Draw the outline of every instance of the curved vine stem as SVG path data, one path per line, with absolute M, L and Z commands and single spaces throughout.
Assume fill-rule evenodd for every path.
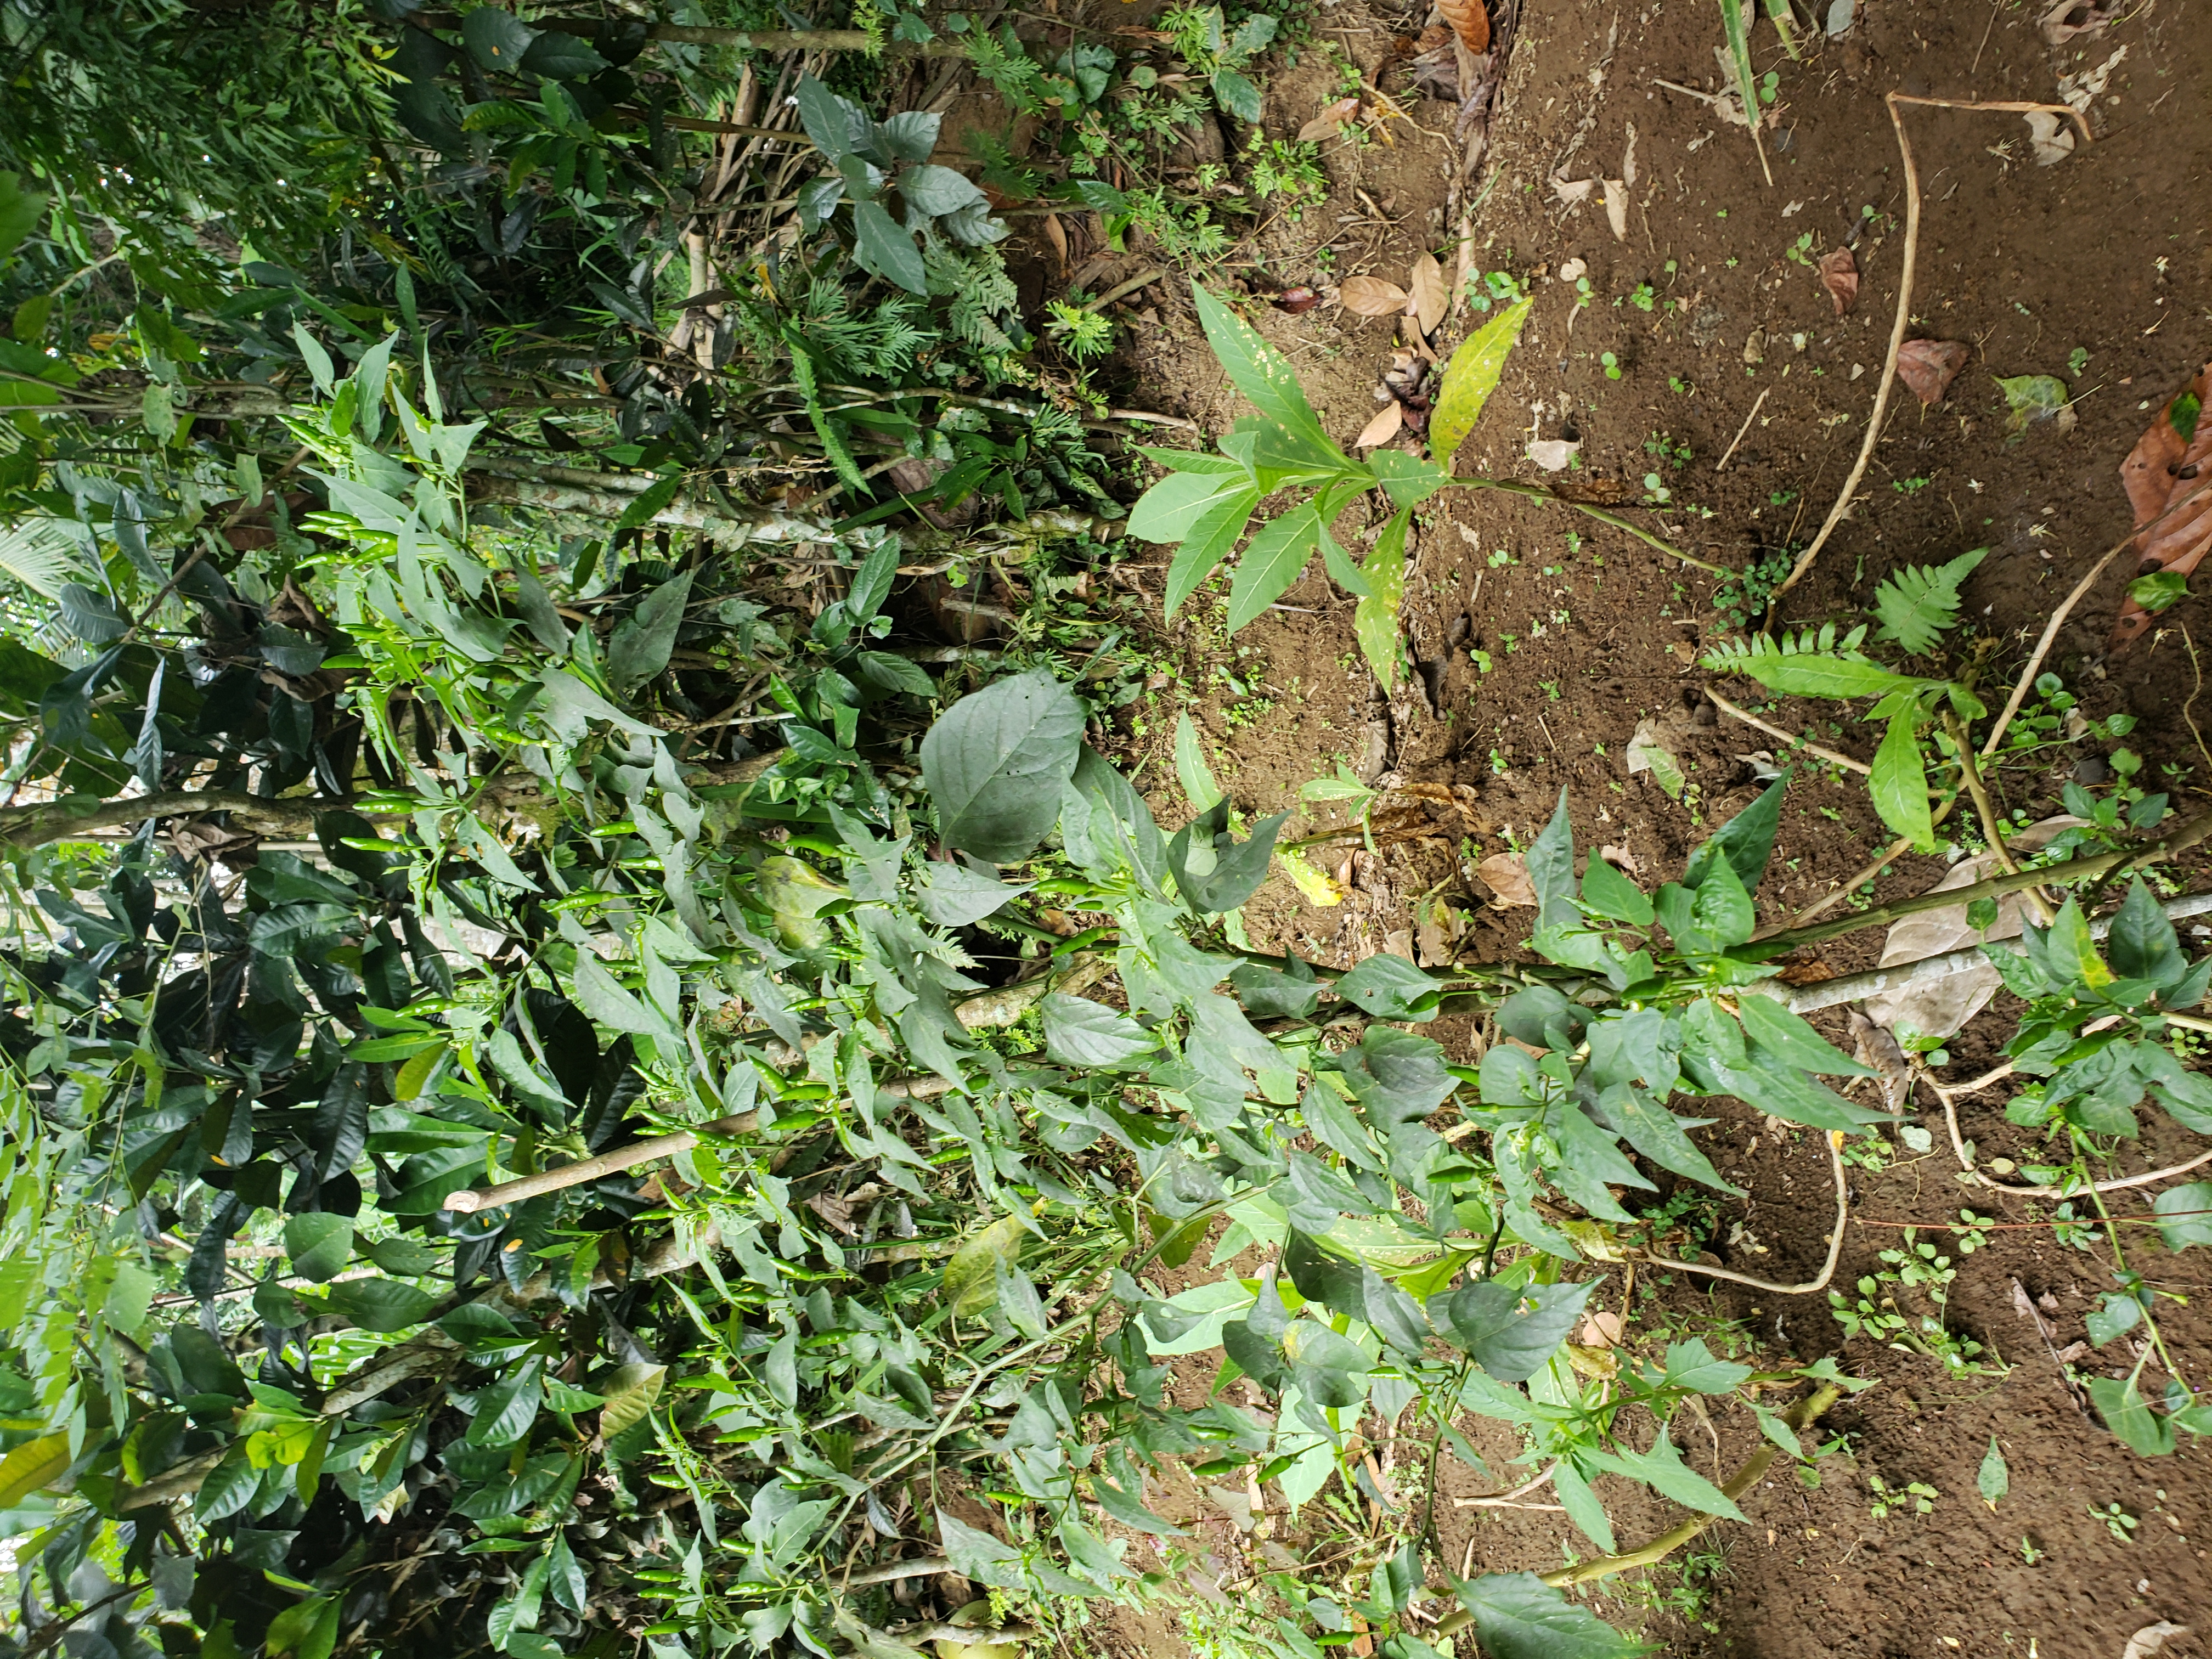
M 1729 1270 L 1664 1256 L 1648 1251 L 1636 1252 L 1637 1259 L 1654 1265 L 1739 1284 L 1774 1294 L 1790 1295 L 1813 1294 L 1828 1287 L 1838 1262 L 1848 1218 L 1848 1182 L 1841 1155 L 1842 1133 L 1832 1130 L 1827 1133 L 1835 1191 L 1836 1212 L 1822 1269 L 1814 1279 L 1799 1285 L 1781 1285 Z
M 1457 487 L 1495 490 L 1533 500 L 1569 507 L 1612 527 L 1618 528 L 1669 557 L 1724 579 L 1733 578 L 1739 573 L 1686 552 L 1620 514 L 1537 485 L 1511 481 L 1473 477 L 1462 477 L 1450 480 Z

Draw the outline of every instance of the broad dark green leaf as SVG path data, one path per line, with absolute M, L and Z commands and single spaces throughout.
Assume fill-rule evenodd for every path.
M 586 40 L 556 30 L 547 30 L 532 42 L 520 60 L 520 72 L 526 76 L 566 81 L 584 80 L 610 68 L 608 62 Z
M 608 642 L 606 670 L 609 684 L 620 691 L 633 691 L 665 671 L 673 649 L 692 586 L 693 572 L 688 569 L 659 586 L 640 603 L 635 611 L 616 627 Z
M 483 5 L 469 11 L 461 20 L 461 34 L 470 53 L 483 70 L 517 73 L 537 38 L 537 33 L 520 21 L 511 12 L 493 5 Z
M 1041 1006 L 1048 1054 L 1061 1064 L 1081 1067 L 1116 1066 L 1157 1048 L 1158 1041 L 1133 1018 L 1093 1000 L 1053 993 L 1045 997 Z
M 1648 1650 L 1644 1645 L 1607 1626 L 1586 1607 L 1568 1601 L 1562 1591 L 1547 1585 L 1532 1572 L 1489 1574 L 1455 1584 L 1459 1600 L 1472 1615 L 1484 1653 L 1492 1659 L 1622 1659 Z
M 1654 918 L 1650 899 L 1626 877 L 1605 860 L 1593 855 L 1586 865 L 1582 884 L 1582 896 L 1584 906 L 1595 915 L 1638 927 L 1650 927 Z
M 2195 1182 L 2160 1193 L 2152 1206 L 2167 1249 L 2175 1252 L 2193 1245 L 2212 1246 L 2212 1182 Z
M 331 1309 L 360 1329 L 380 1334 L 393 1333 L 421 1322 L 436 1304 L 433 1296 L 413 1286 L 384 1278 L 343 1281 L 331 1285 L 326 1294 Z
M 1916 729 L 1918 718 L 1916 709 L 1909 709 L 1892 716 L 1873 762 L 1869 778 L 1869 795 L 1885 823 L 1922 851 L 1933 850 L 1933 830 L 1924 761 Z
M 1773 998 L 1759 994 L 1745 994 L 1738 1000 L 1739 1014 L 1747 1035 L 1762 1048 L 1790 1064 L 1814 1073 L 1848 1077 L 1874 1076 L 1873 1070 L 1842 1054 L 1824 1039 L 1817 1030 Z
M 833 162 L 860 149 L 868 140 L 871 125 L 866 112 L 851 101 L 833 93 L 813 75 L 800 76 L 794 94 L 802 125 L 808 137 L 826 158 Z
M 1424 1022 L 1436 1018 L 1443 987 L 1407 958 L 1385 951 L 1368 957 L 1335 981 L 1338 994 L 1377 1019 Z
M 1789 781 L 1786 773 L 1692 853 L 1686 866 L 1683 884 L 1693 890 L 1700 885 L 1714 859 L 1725 858 L 1747 891 L 1755 891 L 1764 874 L 1778 829 L 1780 808 Z
M 1586 1300 L 1601 1281 L 1516 1287 L 1484 1279 L 1462 1287 L 1452 1294 L 1448 1312 L 1452 1330 L 1473 1358 L 1493 1376 L 1506 1382 L 1524 1382 L 1543 1369 L 1581 1316 Z
M 2176 929 L 2139 875 L 2131 881 L 2126 901 L 2113 919 L 2106 943 L 2111 968 L 2122 978 L 2148 980 L 2166 987 L 2179 982 L 2189 970 L 2189 961 L 2180 950 Z
M 2084 1380 L 2084 1385 L 2109 1430 L 2134 1452 L 2142 1456 L 2171 1455 L 2175 1448 L 2175 1431 L 2172 1419 L 2156 1412 L 2132 1379 L 2119 1380 L 2094 1376 Z
M 998 864 L 1026 858 L 1060 815 L 1061 784 L 1073 771 L 1083 741 L 1083 707 L 1048 669 L 998 681 L 955 703 L 924 737 L 919 758 L 945 843 Z
M 1214 868 L 1200 876 L 1189 869 L 1192 832 L 1197 824 L 1183 826 L 1168 843 L 1167 861 L 1178 888 L 1194 909 L 1211 915 L 1236 909 L 1251 897 L 1265 878 L 1277 836 L 1289 814 L 1282 811 L 1256 823 L 1249 841 L 1237 844 L 1224 836 L 1214 838 Z
M 284 1227 L 284 1246 L 294 1272 L 313 1283 L 326 1283 L 345 1267 L 351 1255 L 355 1230 L 345 1217 L 320 1213 L 301 1213 L 289 1218 Z
M 932 863 L 928 867 L 925 882 L 916 894 L 916 902 L 927 917 L 941 927 L 963 927 L 1002 908 L 1008 902 L 1030 889 L 1033 884 L 1010 885 L 957 864 Z
M 1230 982 L 1247 1012 L 1263 1018 L 1306 1018 L 1316 1011 L 1323 986 L 1310 968 L 1292 956 L 1289 973 L 1248 962 L 1240 963 L 1229 975 Z
M 861 201 L 854 204 L 855 257 L 862 267 L 915 295 L 927 295 L 927 271 L 912 234 L 901 227 L 878 202 Z

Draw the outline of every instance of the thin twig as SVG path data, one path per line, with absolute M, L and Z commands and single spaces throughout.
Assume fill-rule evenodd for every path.
M 1693 567 L 1724 579 L 1735 577 L 1738 572 L 1689 554 L 1619 514 L 1540 486 L 1510 481 L 1464 477 L 1451 481 L 1463 488 L 1492 489 L 1571 507 L 1613 527 L 1620 529 L 1662 553 Z
M 2182 1164 L 2136 1176 L 2080 1185 L 2054 1184 L 2021 1187 L 1997 1180 L 1980 1171 L 1968 1151 L 1960 1129 L 1954 1101 L 1947 1095 L 1943 1098 L 1946 1121 L 1954 1152 L 1965 1178 L 1995 1193 L 2020 1199 L 2058 1199 L 2118 1191 L 2154 1184 L 2191 1171 L 2212 1161 L 2212 1148 Z
M 1942 720 L 1955 745 L 1962 781 L 1980 818 L 1992 856 L 2004 871 L 2018 874 L 2021 867 L 2003 839 L 2002 826 L 1972 755 L 1971 740 L 1964 725 L 1954 710 L 1945 709 Z M 2022 896 L 2030 908 L 2039 926 L 2049 927 L 2056 917 L 2048 899 L 2036 886 L 2024 888 Z
M 1717 692 L 1707 689 L 1705 696 L 1723 714 L 1819 758 L 1865 777 L 1870 775 L 1869 765 L 1790 732 L 1744 709 Z
M 1848 1185 L 1841 1155 L 1842 1133 L 1831 1130 L 1827 1136 L 1835 1188 L 1836 1214 L 1823 1267 L 1815 1279 L 1800 1285 L 1783 1285 L 1725 1269 L 1664 1256 L 1648 1251 L 1638 1251 L 1638 1259 L 1662 1267 L 1683 1271 L 1740 1284 L 1774 1294 L 1797 1295 L 1815 1293 L 1826 1288 L 1838 1264 L 1848 1218 Z
M 1775 604 L 1808 572 L 1816 556 L 1847 514 L 1881 436 L 1909 321 L 1918 246 L 1922 205 L 1917 167 L 1899 106 L 1908 104 L 1955 109 L 2018 112 L 2062 111 L 2081 124 L 2086 142 L 2092 142 L 2086 120 L 2069 106 L 2016 102 L 1989 102 L 1928 98 L 1892 91 L 1885 98 L 1902 156 L 1906 198 L 1906 222 L 1897 302 L 1889 344 L 1860 453 L 1822 527 L 1769 601 L 1770 617 Z
M 1747 433 L 1760 408 L 1771 392 L 1771 387 L 1762 389 L 1735 436 L 1715 466 L 1716 474 L 1723 470 Z

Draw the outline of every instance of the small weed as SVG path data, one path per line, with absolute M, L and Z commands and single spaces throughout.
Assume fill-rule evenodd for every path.
M 1648 313 L 1654 310 L 1656 303 L 1656 290 L 1651 283 L 1647 281 L 1640 283 L 1625 297 L 1626 302 Z M 1615 300 L 1616 306 L 1623 302 L 1620 300 Z
M 2069 352 L 2067 361 L 2067 367 L 2069 376 L 2078 380 L 2083 373 L 2091 355 L 2087 348 L 2077 346 Z
M 2035 1544 L 2031 1535 L 2023 1534 L 2019 1548 L 2024 1564 L 2032 1567 L 2039 1564 L 2048 1553 Z
M 1876 1522 L 1887 1520 L 1891 1514 L 1908 1508 L 1914 1513 L 1923 1516 L 1932 1514 L 1935 1504 L 1941 1495 L 1939 1490 L 1931 1485 L 1919 1481 L 1908 1482 L 1902 1489 L 1891 1489 L 1877 1474 L 1868 1477 L 1872 1502 L 1869 1511 Z
M 1527 283 L 1502 270 L 1486 272 L 1470 271 L 1463 289 L 1468 304 L 1476 311 L 1487 312 L 1494 306 L 1512 304 L 1526 295 Z M 1578 285 L 1587 289 L 1585 282 Z
M 2138 1518 L 2124 1511 L 2119 1503 L 2113 1501 L 2100 1508 L 2094 1504 L 2087 1504 L 2088 1513 L 2092 1518 L 2103 1523 L 2115 1540 L 2124 1543 L 2130 1542 L 2140 1524 Z
M 1717 1602 L 1721 1580 L 1726 1577 L 1725 1559 L 1718 1549 L 1692 1550 L 1676 1561 L 1655 1565 L 1642 1580 L 1624 1582 L 1622 1599 L 1652 1612 L 1672 1613 L 1684 1622 L 1712 1633 L 1718 1632 Z
M 1648 501 L 1662 505 L 1671 501 L 1671 495 L 1658 472 L 1647 472 L 1643 478 L 1643 484 Z
M 1784 250 L 1786 258 L 1809 269 L 1815 269 L 1814 263 L 1808 255 L 1815 240 L 1814 233 L 1807 231 Z
M 1607 379 L 1616 380 L 1622 379 L 1622 369 L 1614 353 L 1607 351 L 1601 354 L 1600 360 Z
M 1695 383 L 1677 375 L 1670 375 L 1668 382 L 1670 391 L 1680 396 L 1686 397 L 1695 396 Z
M 1046 305 L 1051 318 L 1046 328 L 1072 358 L 1083 364 L 1111 350 L 1113 323 L 1103 315 L 1064 300 L 1051 300 Z
M 1899 480 L 1893 480 L 1892 485 L 1893 489 L 1902 495 L 1910 495 L 1916 494 L 1928 487 L 1931 481 L 1927 476 L 1923 476 Z
M 1778 549 L 1758 555 L 1718 587 L 1713 596 L 1713 606 L 1732 632 L 1745 633 L 1754 628 L 1765 613 L 1772 592 L 1786 578 L 1795 562 L 1788 550 Z
M 1677 468 L 1686 465 L 1694 459 L 1694 453 L 1687 443 L 1678 443 L 1665 432 L 1655 432 L 1644 441 L 1645 452 Z

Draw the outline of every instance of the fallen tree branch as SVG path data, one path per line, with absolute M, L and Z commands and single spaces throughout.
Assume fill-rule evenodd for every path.
M 1705 695 L 1723 714 L 1790 745 L 1793 750 L 1801 750 L 1862 776 L 1870 776 L 1871 766 L 1814 742 L 1801 735 L 1795 735 L 1740 707 L 1721 694 L 1707 687 Z

